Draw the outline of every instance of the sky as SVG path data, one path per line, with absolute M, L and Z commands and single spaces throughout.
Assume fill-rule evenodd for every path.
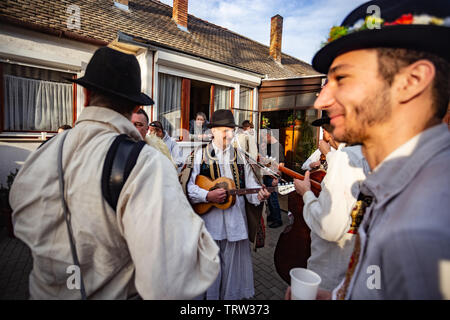
M 347 14 L 367 0 L 188 0 L 188 13 L 197 17 L 220 26 L 268 46 L 270 42 L 270 18 L 279 13 L 283 18 L 282 52 L 309 63 L 314 55 L 320 48 L 322 42 L 326 40 L 329 31 L 332 26 L 340 24 Z M 173 5 L 173 0 L 159 0 L 171 6 Z

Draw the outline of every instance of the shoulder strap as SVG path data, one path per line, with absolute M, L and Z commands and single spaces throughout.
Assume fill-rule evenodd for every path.
M 145 141 L 136 142 L 131 139 L 125 134 L 121 134 L 115 138 L 106 156 L 103 169 L 101 182 L 102 186 L 102 193 L 104 198 L 113 209 L 116 210 L 120 193 L 128 177 L 135 165 L 140 152 L 145 145 Z
M 57 164 L 58 173 L 59 187 L 61 197 L 61 201 L 65 220 L 68 233 L 73 262 L 77 266 L 80 273 L 80 292 L 82 300 L 87 300 L 86 292 L 82 275 L 79 261 L 76 249 L 75 241 L 73 235 L 71 223 L 71 215 L 66 202 L 65 198 L 65 194 L 64 174 L 62 160 L 63 150 L 63 146 L 66 138 L 69 132 L 69 130 L 61 134 L 61 141 L 58 147 Z

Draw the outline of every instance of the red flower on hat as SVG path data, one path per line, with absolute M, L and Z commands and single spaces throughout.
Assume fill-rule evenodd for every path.
M 412 24 L 413 22 L 413 16 L 410 12 L 409 14 L 405 14 L 403 15 L 399 18 L 393 22 L 387 22 L 383 25 L 389 26 L 391 25 L 408 24 Z

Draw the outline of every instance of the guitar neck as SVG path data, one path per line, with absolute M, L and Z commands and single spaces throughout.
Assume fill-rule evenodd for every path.
M 304 176 L 300 174 L 281 165 L 280 164 L 279 169 L 280 171 L 293 178 L 296 179 L 304 180 Z M 310 180 L 311 186 L 312 189 L 318 192 L 322 191 L 321 190 L 321 184 L 313 180 Z
M 237 189 L 229 190 L 229 193 L 232 195 L 241 195 L 258 193 L 262 188 L 251 188 L 247 189 Z M 270 192 L 277 191 L 278 187 L 267 187 L 266 189 Z

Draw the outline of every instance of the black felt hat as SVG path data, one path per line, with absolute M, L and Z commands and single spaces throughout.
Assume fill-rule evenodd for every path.
M 318 127 L 328 124 L 330 124 L 330 119 L 327 112 L 326 111 L 322 111 L 322 117 L 313 121 L 311 124 L 312 125 Z
M 87 66 L 86 71 L 84 76 L 78 79 L 69 79 L 72 81 L 90 90 L 95 90 L 103 93 L 110 94 L 126 99 L 138 105 L 151 105 L 155 102 L 148 96 L 141 92 L 141 73 L 139 64 L 135 56 L 117 51 L 108 47 L 102 47 L 97 50 L 92 57 Z
M 313 59 L 312 64 L 317 71 L 327 73 L 331 64 L 336 57 L 346 52 L 359 49 L 383 47 L 392 48 L 404 48 L 433 53 L 450 61 L 450 1 L 446 0 L 376 0 L 365 3 L 354 10 L 347 16 L 339 27 L 332 28 L 327 44 L 317 52 Z M 368 15 L 373 17 L 367 19 Z
M 241 126 L 235 124 L 233 113 L 229 110 L 223 109 L 219 109 L 221 110 L 217 110 L 212 114 L 210 123 L 206 126 L 209 128 L 218 127 L 239 127 Z

